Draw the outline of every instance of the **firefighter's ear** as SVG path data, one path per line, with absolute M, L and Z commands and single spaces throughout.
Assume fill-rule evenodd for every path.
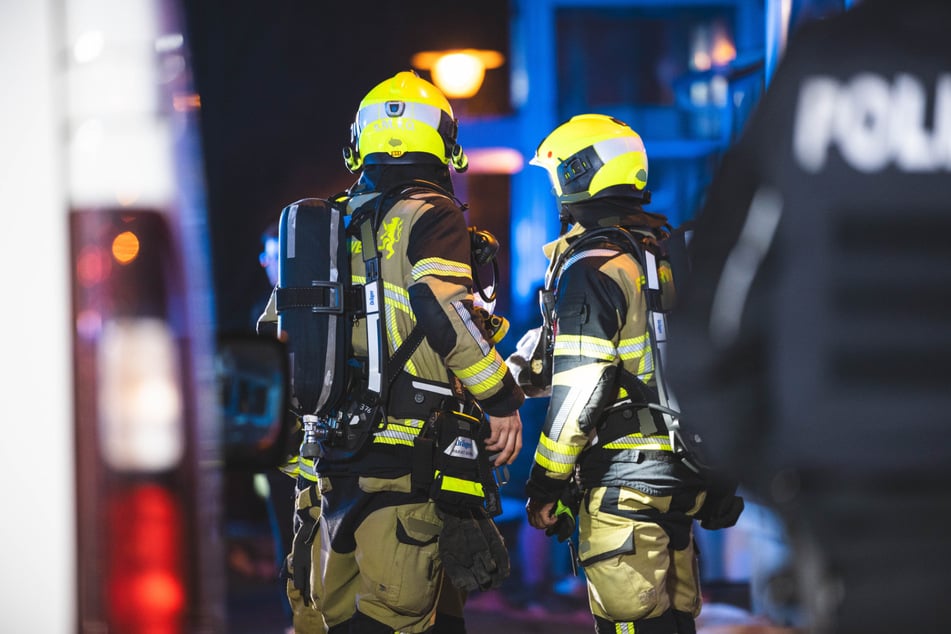
M 357 172 L 362 166 L 363 162 L 362 157 L 350 146 L 345 146 L 343 149 L 343 156 L 345 165 L 350 172 L 353 173 Z

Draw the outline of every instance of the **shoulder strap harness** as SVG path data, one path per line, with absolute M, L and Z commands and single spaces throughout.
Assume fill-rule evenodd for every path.
M 663 251 L 663 245 L 652 235 L 633 231 L 626 227 L 616 225 L 587 231 L 580 236 L 561 253 L 551 269 L 544 288 L 540 294 L 544 334 L 547 339 L 547 353 L 544 360 L 550 367 L 553 349 L 552 329 L 558 281 L 569 257 L 597 241 L 609 241 L 634 256 L 644 269 L 646 281 L 644 292 L 647 306 L 648 334 L 653 355 L 656 390 L 656 402 L 631 403 L 654 412 L 655 416 L 637 416 L 641 433 L 648 435 L 667 430 L 673 451 L 685 459 L 687 447 L 680 437 L 678 405 L 666 382 L 664 367 L 667 342 L 667 316 L 663 304 L 655 250 Z M 634 378 L 622 369 L 619 373 L 619 381 L 632 396 L 643 392 Z M 658 428 L 655 415 L 660 418 L 663 429 Z M 685 464 L 694 468 L 688 460 L 684 460 Z

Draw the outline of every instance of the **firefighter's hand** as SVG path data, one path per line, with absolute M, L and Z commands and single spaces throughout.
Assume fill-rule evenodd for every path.
M 555 502 L 541 502 L 533 498 L 529 498 L 526 504 L 526 508 L 529 524 L 536 529 L 546 529 L 552 526 L 557 522 L 557 518 L 554 513 Z
M 497 454 L 494 466 L 500 466 L 513 463 L 519 453 L 522 446 L 522 423 L 517 409 L 512 415 L 499 417 L 489 415 L 490 434 L 486 441 L 485 446 L 490 454 Z

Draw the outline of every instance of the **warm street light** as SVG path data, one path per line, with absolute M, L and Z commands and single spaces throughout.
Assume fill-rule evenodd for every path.
M 503 55 L 496 51 L 472 49 L 460 49 L 443 51 L 426 51 L 415 54 L 410 62 L 414 67 L 431 72 L 433 82 L 448 98 L 469 98 L 477 93 L 483 81 L 486 69 L 498 68 L 504 61 Z

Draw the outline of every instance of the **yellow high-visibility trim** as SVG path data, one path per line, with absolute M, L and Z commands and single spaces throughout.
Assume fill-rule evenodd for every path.
M 374 433 L 373 442 L 378 444 L 399 445 L 405 445 L 412 446 L 421 429 L 425 421 L 418 419 L 404 419 L 400 423 L 392 422 L 387 422 L 384 428 Z
M 549 472 L 561 475 L 570 474 L 583 447 L 556 442 L 543 433 L 540 438 L 534 458 L 535 462 Z
M 296 478 L 300 476 L 312 482 L 316 482 L 317 478 L 313 459 L 302 458 L 298 456 L 294 456 L 288 460 L 285 464 L 280 466 L 278 470 L 291 477 Z
M 384 435 L 384 433 L 378 433 L 373 436 L 373 443 L 387 445 L 403 445 L 412 447 L 414 444 L 413 440 L 402 437 Z
M 550 452 L 568 456 L 576 456 L 581 453 L 584 447 L 564 443 L 560 443 L 550 438 L 545 434 L 541 434 L 539 441 L 539 445 Z
M 646 437 L 639 433 L 634 433 L 602 445 L 606 449 L 635 449 L 665 451 L 674 451 L 668 436 L 648 436 Z
M 443 474 L 441 484 L 441 490 L 469 495 L 480 497 L 484 497 L 484 490 L 481 483 L 476 482 L 454 477 Z
M 653 358 L 651 349 L 649 347 L 638 364 L 637 372 L 636 373 L 639 379 L 646 383 L 650 381 L 653 375 L 654 366 L 653 363 Z
M 436 275 L 471 278 L 471 267 L 466 263 L 440 258 L 421 258 L 414 266 L 411 272 L 412 278 L 415 282 L 427 275 Z
M 415 326 L 415 316 L 410 306 L 408 293 L 405 289 L 384 281 L 384 313 L 389 342 L 394 353 L 404 341 L 400 333 L 395 311 L 400 310 L 410 317 Z M 406 362 L 404 369 L 410 374 L 414 376 L 418 375 L 415 365 L 411 359 Z
M 635 372 L 639 379 L 645 382 L 650 381 L 654 371 L 653 360 L 653 353 L 651 348 L 648 332 L 642 335 L 637 337 L 621 340 L 618 347 L 619 356 L 624 361 L 628 361 L 637 360 L 637 365 Z
M 389 282 L 384 282 L 384 294 L 386 298 L 391 300 L 394 306 L 406 313 L 412 315 L 412 310 L 409 297 L 409 293 L 403 288 Z
M 577 459 L 577 455 L 571 453 L 558 451 L 545 446 L 540 442 L 536 449 L 535 458 L 535 462 L 543 466 L 550 471 L 554 471 L 558 473 L 566 473 L 570 472 Z
M 618 354 L 622 360 L 628 360 L 637 358 L 643 355 L 649 346 L 649 338 L 647 332 L 641 336 L 627 339 L 623 339 L 619 342 L 618 349 Z
M 570 464 L 554 461 L 549 459 L 538 451 L 537 450 L 534 459 L 535 463 L 540 466 L 548 472 L 558 474 L 570 474 L 574 467 L 574 460 Z
M 283 473 L 291 477 L 296 478 L 300 470 L 299 460 L 296 456 L 284 464 L 279 466 L 278 469 Z
M 553 352 L 554 356 L 581 356 L 603 360 L 614 360 L 617 356 L 617 350 L 611 340 L 589 336 L 577 335 L 559 334 L 556 338 Z
M 455 371 L 456 375 L 471 392 L 477 396 L 484 393 L 499 383 L 507 371 L 507 367 L 494 349 L 487 356 L 467 368 Z

